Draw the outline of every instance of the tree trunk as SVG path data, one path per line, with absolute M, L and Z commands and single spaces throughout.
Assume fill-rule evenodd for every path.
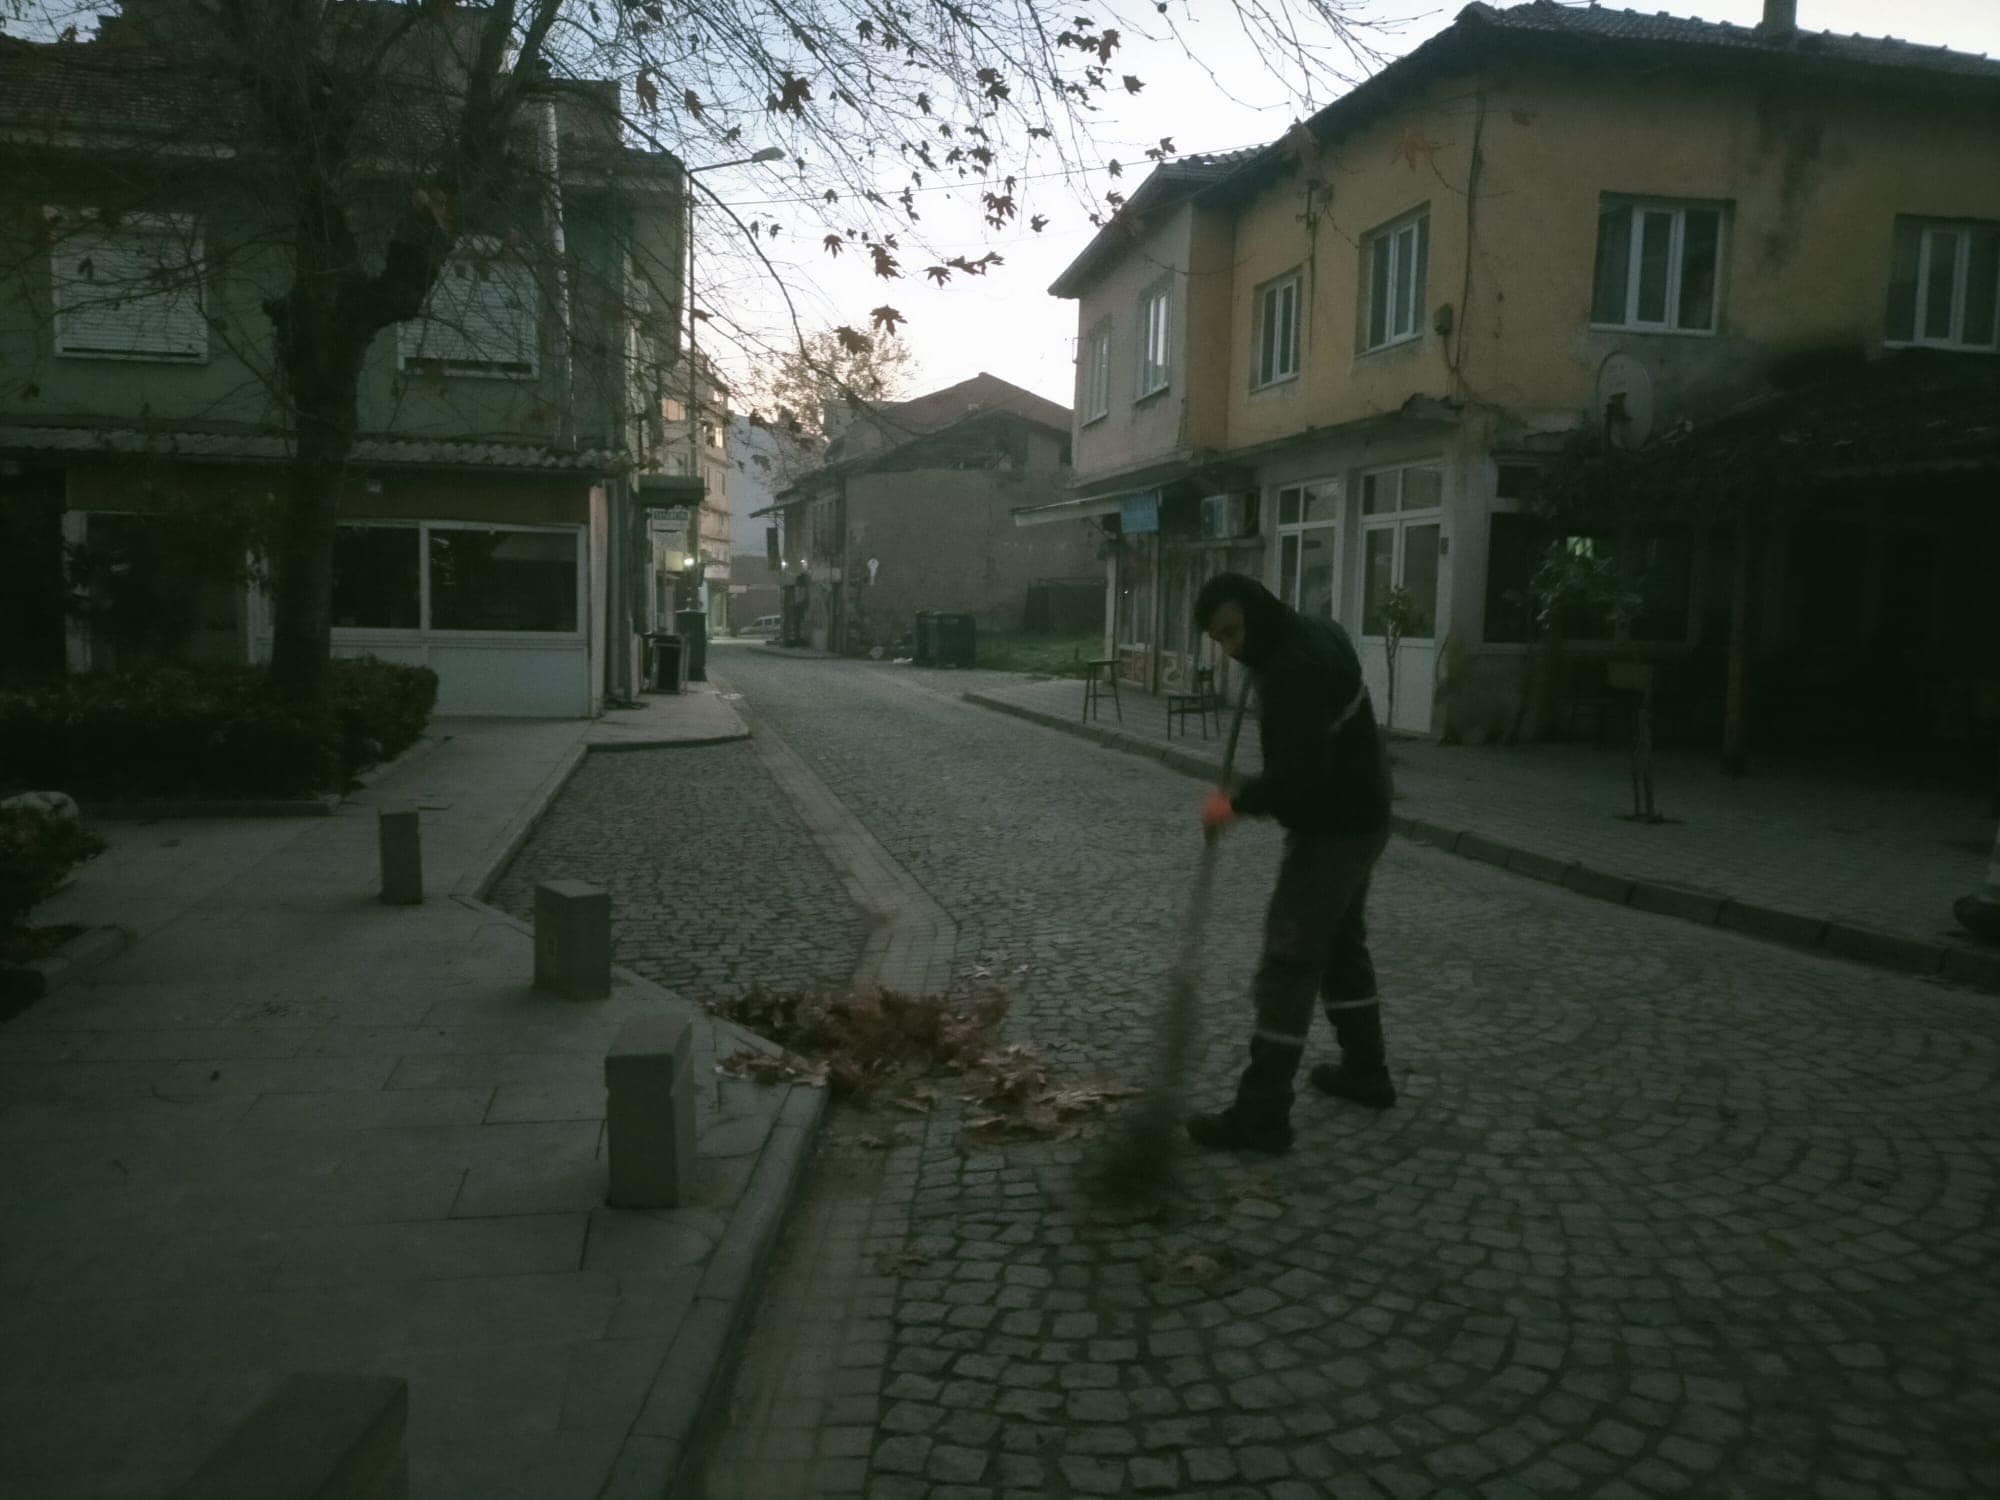
M 343 308 L 337 293 L 317 302 L 303 276 L 272 312 L 291 408 L 295 445 L 273 572 L 273 652 L 269 675 L 276 691 L 292 704 L 315 705 L 324 699 L 329 656 L 333 551 L 342 480 L 356 431 L 360 371 L 376 329 L 363 327 Z
M 1738 509 L 1736 532 L 1736 552 L 1732 588 L 1722 767 L 1726 775 L 1741 776 L 1747 768 L 1747 712 L 1750 598 L 1753 579 L 1753 536 L 1748 509 Z

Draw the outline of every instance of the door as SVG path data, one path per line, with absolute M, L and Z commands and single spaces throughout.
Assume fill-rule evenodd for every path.
M 1429 733 L 1436 679 L 1443 469 L 1437 464 L 1420 464 L 1368 473 L 1362 479 L 1361 532 L 1362 554 L 1362 627 L 1359 645 L 1364 674 L 1378 718 L 1399 731 Z M 1391 684 L 1387 644 L 1389 611 L 1400 598 L 1407 620 L 1394 659 L 1395 681 Z

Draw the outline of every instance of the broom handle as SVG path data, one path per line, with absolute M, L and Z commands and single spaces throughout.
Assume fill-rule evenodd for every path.
M 1234 709 L 1225 746 L 1221 775 L 1221 785 L 1228 791 L 1233 773 L 1233 767 L 1241 729 L 1251 691 L 1251 681 L 1247 671 Z

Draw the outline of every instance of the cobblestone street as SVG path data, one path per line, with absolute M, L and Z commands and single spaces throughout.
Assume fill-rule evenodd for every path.
M 949 1103 L 871 1160 L 837 1120 L 827 1170 L 810 1186 L 748 1350 L 710 1495 L 863 1494 L 883 1499 L 1154 1494 L 1257 1496 L 1914 1496 L 2000 1493 L 2000 1319 L 1993 1292 L 2000 1233 L 2000 1015 L 1991 1000 L 1628 910 L 1396 841 L 1380 866 L 1369 911 L 1401 1104 L 1383 1115 L 1303 1094 L 1294 1153 L 1272 1163 L 1187 1155 L 1179 1201 L 1145 1222 L 1089 1207 L 1072 1188 L 1079 1144 L 965 1149 Z M 1149 763 L 949 700 L 885 668 L 737 650 L 715 666 L 954 923 L 956 982 L 1011 986 L 1010 1039 L 1046 1045 L 1069 1072 L 1143 1079 L 1193 864 L 1196 784 Z M 584 768 L 509 879 L 575 874 L 614 886 L 620 959 L 697 997 L 715 985 L 835 973 L 859 951 L 860 929 L 788 807 L 741 749 L 605 757 Z M 1209 941 L 1197 1104 L 1224 1101 L 1243 1053 L 1248 972 L 1279 843 L 1274 829 L 1245 825 L 1226 839 Z M 811 1334 L 799 1327 L 843 1269 L 857 1285 Z M 595 777 L 657 775 L 658 797 L 602 791 Z M 773 1394 L 788 1385 L 816 1404 L 810 1427 Z M 725 862 L 672 859 L 690 848 L 730 850 Z M 643 908 L 662 895 L 684 908 L 672 919 Z M 620 827 L 611 807 L 658 809 Z M 1308 1063 L 1331 1049 L 1321 1022 Z

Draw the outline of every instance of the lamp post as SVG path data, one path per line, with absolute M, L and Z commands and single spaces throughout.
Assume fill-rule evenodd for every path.
M 686 421 L 689 446 L 689 477 L 702 479 L 701 432 L 699 418 L 699 388 L 696 362 L 697 338 L 694 262 L 694 195 L 691 178 L 701 173 L 736 166 L 766 163 L 782 159 L 785 153 L 780 147 L 765 147 L 746 157 L 683 169 L 688 182 L 684 234 L 687 271 L 687 334 L 686 349 L 687 395 Z M 707 611 L 708 605 L 700 575 L 692 571 L 697 564 L 691 557 L 686 563 L 694 594 L 689 603 Z M 693 541 L 695 554 L 702 554 L 702 513 L 705 508 L 706 486 L 694 510 Z

